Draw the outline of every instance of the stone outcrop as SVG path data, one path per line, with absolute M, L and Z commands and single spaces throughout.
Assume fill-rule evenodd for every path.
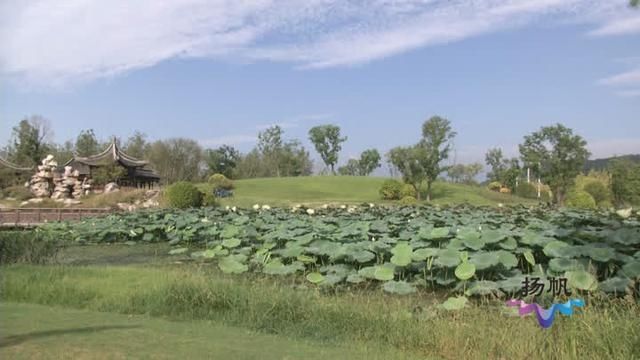
M 29 182 L 25 185 L 29 187 L 32 194 L 37 198 L 51 198 L 57 201 L 63 201 L 66 199 L 79 198 L 89 193 L 91 189 L 91 181 L 86 179 L 82 181 L 79 179 L 80 175 L 78 171 L 73 169 L 69 166 L 65 167 L 63 174 L 58 171 L 58 164 L 54 159 L 52 155 L 48 155 L 37 168 L 37 172 L 32 176 Z

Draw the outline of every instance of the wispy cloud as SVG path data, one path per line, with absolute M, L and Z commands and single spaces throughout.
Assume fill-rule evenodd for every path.
M 235 135 L 229 135 L 208 139 L 204 139 L 199 141 L 200 144 L 204 146 L 211 146 L 232 145 L 236 145 L 248 143 L 253 143 L 257 141 L 257 136 L 248 134 L 237 134 Z
M 640 85 L 640 68 L 614 75 L 600 80 L 598 84 L 613 86 L 621 86 L 636 85 Z
M 616 92 L 617 95 L 624 97 L 640 97 L 640 89 L 636 89 L 634 90 L 624 90 Z
M 265 60 L 289 62 L 300 68 L 320 68 L 361 64 L 422 47 L 443 44 L 489 33 L 543 22 L 556 23 L 567 21 L 590 24 L 596 27 L 589 34 L 596 36 L 620 35 L 640 32 L 640 12 L 630 10 L 624 1 L 594 0 L 376 0 L 365 1 L 349 0 L 184 0 L 180 1 L 130 0 L 95 1 L 83 0 L 4 0 L 0 6 L 0 71 L 7 77 L 19 79 L 23 83 L 51 86 L 61 86 L 114 76 L 176 58 L 226 58 L 239 61 L 256 61 Z

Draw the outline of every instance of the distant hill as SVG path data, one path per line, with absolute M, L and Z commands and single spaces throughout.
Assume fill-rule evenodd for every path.
M 599 159 L 589 160 L 585 163 L 584 171 L 587 172 L 591 170 L 604 170 L 608 168 L 610 162 L 615 159 L 624 159 L 632 161 L 636 163 L 640 163 L 640 154 L 628 154 L 630 155 L 625 155 L 613 157 Z

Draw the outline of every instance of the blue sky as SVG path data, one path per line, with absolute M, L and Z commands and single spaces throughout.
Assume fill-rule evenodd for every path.
M 281 124 L 287 138 L 299 138 L 311 149 L 306 137 L 309 127 L 325 123 L 339 124 L 348 139 L 342 150 L 342 162 L 372 146 L 384 152 L 394 146 L 414 143 L 419 138 L 421 122 L 435 114 L 449 118 L 457 132 L 455 162 L 482 161 L 487 147 L 500 146 L 513 156 L 523 136 L 545 125 L 562 122 L 587 139 L 594 157 L 640 152 L 640 10 L 629 9 L 623 1 L 568 0 L 384 1 L 269 1 L 235 2 L 194 0 L 175 2 L 138 1 L 135 6 L 126 1 L 7 1 L 0 5 L 0 67 L 0 143 L 7 143 L 12 128 L 24 115 L 39 114 L 51 121 L 57 143 L 75 137 L 81 129 L 93 128 L 102 139 L 112 135 L 125 137 L 139 129 L 151 138 L 190 137 L 211 148 L 226 142 L 244 151 L 252 149 L 258 131 L 271 124 Z

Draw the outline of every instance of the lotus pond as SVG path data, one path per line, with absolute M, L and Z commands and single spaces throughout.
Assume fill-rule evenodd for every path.
M 50 223 L 37 230 L 51 232 L 67 241 L 86 243 L 122 242 L 133 244 L 167 241 L 174 247 L 170 253 L 178 258 L 210 263 L 225 273 L 257 272 L 275 276 L 300 274 L 317 287 L 353 287 L 378 283 L 384 292 L 406 295 L 422 289 L 440 289 L 461 295 L 513 295 L 520 291 L 525 276 L 550 277 L 566 277 L 572 290 L 637 295 L 640 272 L 640 215 L 636 212 L 621 214 L 605 211 L 558 210 L 542 207 L 508 207 L 498 208 L 461 206 L 453 207 L 424 206 L 418 207 L 381 207 L 367 204 L 359 207 L 307 209 L 300 207 L 289 209 L 272 209 L 267 206 L 242 209 L 207 208 L 184 210 L 158 210 L 115 214 L 74 223 Z M 443 306 L 453 309 L 464 306 L 467 297 L 451 297 Z

